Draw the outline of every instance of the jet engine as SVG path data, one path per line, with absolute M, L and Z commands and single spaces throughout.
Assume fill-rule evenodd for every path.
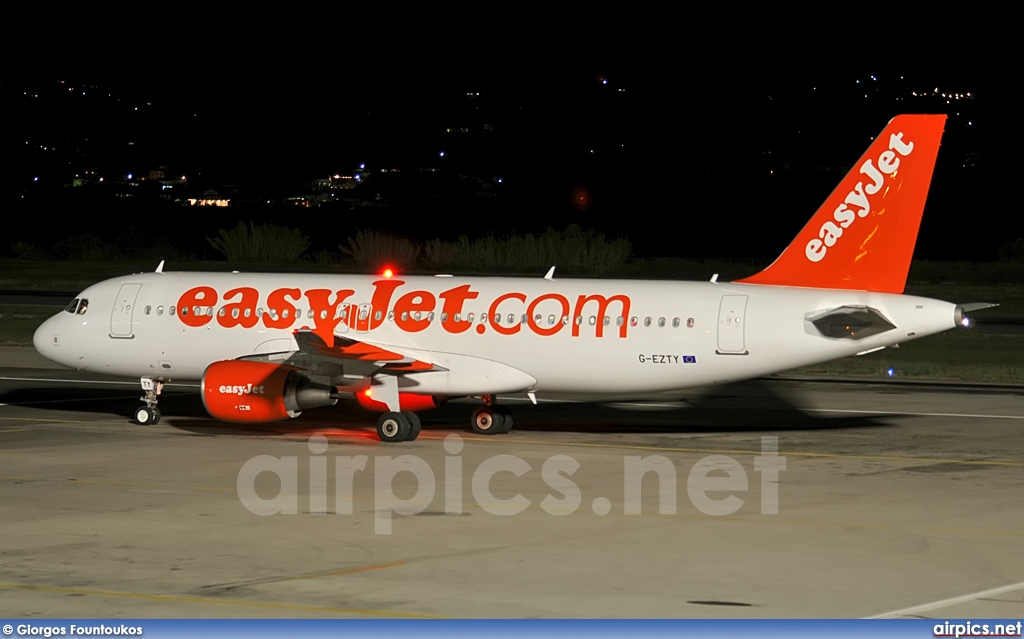
M 302 410 L 335 404 L 338 400 L 338 390 L 331 385 L 314 382 L 296 367 L 261 362 L 238 360 L 213 362 L 205 371 L 201 383 L 201 393 L 205 408 L 211 416 L 224 421 L 246 423 L 261 423 L 297 417 Z

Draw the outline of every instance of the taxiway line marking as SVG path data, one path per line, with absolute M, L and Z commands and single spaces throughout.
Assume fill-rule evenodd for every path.
M 64 383 L 87 384 L 116 385 L 125 385 L 141 387 L 139 381 L 99 380 L 81 380 L 61 378 L 44 378 L 14 377 L 0 376 L 0 381 L 22 381 L 43 382 Z M 191 383 L 172 382 L 165 383 L 164 387 L 199 388 L 199 383 Z
M 941 608 L 974 601 L 979 599 L 992 597 L 1024 588 L 1024 582 L 1017 583 L 1008 585 L 950 598 L 935 601 L 919 605 L 888 612 L 868 617 L 870 619 L 876 619 L 915 615 Z
M 1024 420 L 1024 416 L 1020 415 L 965 414 L 953 413 L 937 413 L 881 410 L 847 409 L 805 408 L 801 411 L 812 412 L 843 413 L 858 414 L 868 414 L 880 416 L 887 416 L 891 415 L 904 416 L 941 417 L 1005 419 Z
M 500 442 L 506 444 L 531 444 L 566 447 L 617 449 L 710 454 L 762 455 L 764 451 L 758 450 L 726 449 L 649 446 L 622 444 L 604 444 L 580 442 L 560 442 L 509 438 Z M 975 460 L 909 457 L 880 455 L 860 455 L 791 451 L 777 451 L 777 456 L 819 458 L 856 459 L 878 461 L 892 461 L 918 463 L 942 463 L 1014 467 L 1024 467 L 1024 462 L 989 460 Z M 482 437 L 462 436 L 465 441 L 484 441 L 497 443 L 493 437 Z
M 435 615 L 352 608 L 340 608 L 270 602 L 235 600 L 205 597 L 136 593 L 78 588 L 0 583 L 0 589 L 16 590 L 111 597 L 177 603 L 221 605 L 315 612 L 320 612 L 366 616 L 421 619 L 434 618 L 442 618 Z

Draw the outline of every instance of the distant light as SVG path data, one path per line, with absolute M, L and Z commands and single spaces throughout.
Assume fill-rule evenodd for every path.
M 38 177 L 34 177 L 33 181 L 36 182 L 37 182 L 39 178 Z
M 895 371 L 894 368 L 889 368 L 886 372 L 887 376 L 892 377 L 895 375 Z
M 130 180 L 133 179 L 133 174 L 129 173 L 126 178 Z
M 602 84 L 607 85 L 608 83 L 607 79 L 602 79 Z
M 364 170 L 366 165 L 364 164 L 366 163 L 361 163 L 359 166 L 360 170 Z
M 440 157 L 444 157 L 445 156 L 445 152 L 443 151 L 440 152 Z
M 871 76 L 870 76 L 873 81 L 877 81 L 877 77 L 873 75 Z

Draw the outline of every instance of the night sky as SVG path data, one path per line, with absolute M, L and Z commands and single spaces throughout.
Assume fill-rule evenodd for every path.
M 700 49 L 653 55 L 534 55 L 528 60 L 473 50 L 434 57 L 414 48 L 388 53 L 352 50 L 329 58 L 279 55 L 270 43 L 259 55 L 209 58 L 193 55 L 176 67 L 173 57 L 148 69 L 122 73 L 113 65 L 66 73 L 50 70 L 0 81 L 0 99 L 16 125 L 3 141 L 9 171 L 1 183 L 11 238 L 44 245 L 60 234 L 93 233 L 114 240 L 130 225 L 194 249 L 220 228 L 244 218 L 302 227 L 318 248 L 332 249 L 362 228 L 377 228 L 425 239 L 541 231 L 573 224 L 630 240 L 639 256 L 773 259 L 786 245 L 890 118 L 905 111 L 950 114 L 918 245 L 918 258 L 991 260 L 1003 243 L 1024 235 L 1020 216 L 1004 214 L 1008 147 L 995 123 L 1001 101 L 983 63 L 959 55 L 910 63 L 839 62 L 807 68 L 805 56 L 759 56 L 755 46 L 737 61 L 712 63 Z M 297 209 L 274 205 L 212 211 L 141 201 L 111 202 L 62 187 L 73 173 L 92 169 L 105 176 L 143 174 L 159 166 L 188 177 L 189 191 L 232 188 L 238 199 L 254 203 L 302 194 L 303 184 L 315 178 L 351 173 L 363 162 L 368 166 L 364 194 L 370 190 L 389 206 L 363 209 Z M 72 221 L 56 230 L 37 221 L 70 210 Z M 669 220 L 684 220 L 682 232 L 668 231 Z

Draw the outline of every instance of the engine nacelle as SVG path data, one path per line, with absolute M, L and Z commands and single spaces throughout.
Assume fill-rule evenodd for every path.
M 443 400 L 431 395 L 424 395 L 408 393 L 399 393 L 400 410 L 417 412 L 437 408 L 443 404 Z M 370 390 L 368 389 L 354 394 L 359 404 L 364 408 L 371 411 L 384 413 L 389 410 L 386 404 L 373 398 Z
M 334 405 L 338 400 L 338 392 L 334 386 L 313 382 L 297 368 L 270 363 L 238 360 L 229 360 L 212 363 L 204 373 L 201 384 L 201 393 L 205 408 L 211 416 L 228 422 L 257 423 L 275 421 L 296 417 L 305 409 Z

